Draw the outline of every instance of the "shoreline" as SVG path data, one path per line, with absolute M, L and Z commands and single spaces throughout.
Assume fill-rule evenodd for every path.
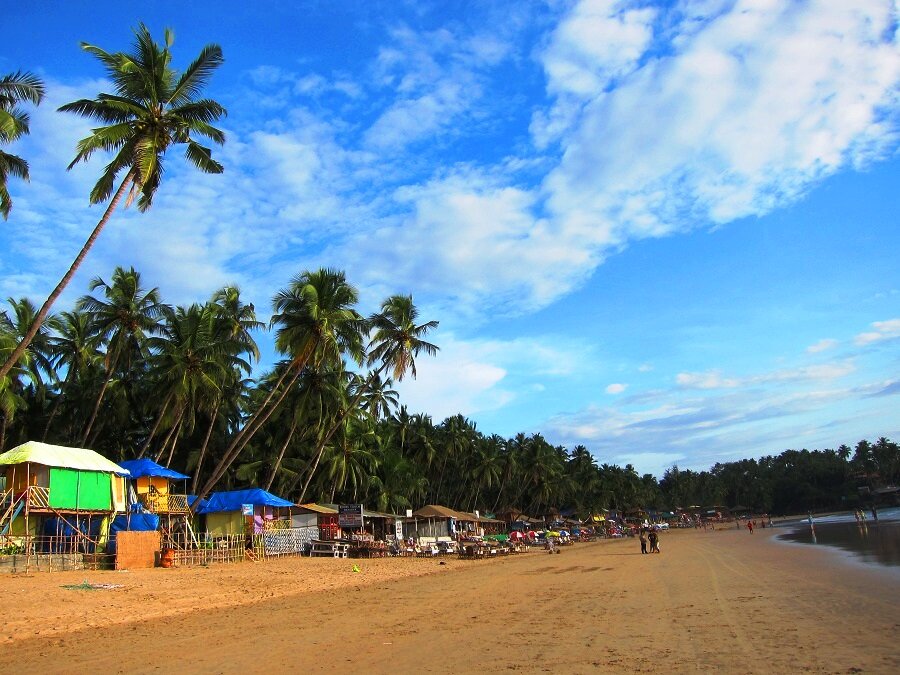
M 486 561 L 415 559 L 293 559 L 212 567 L 88 573 L 70 572 L 0 578 L 0 592 L 16 606 L 0 629 L 0 664 L 20 672 L 70 672 L 77 669 L 146 672 L 168 667 L 197 672 L 296 670 L 302 668 L 316 672 L 504 671 L 580 673 L 587 672 L 850 672 L 898 672 L 900 651 L 893 636 L 900 624 L 900 584 L 875 571 L 839 564 L 813 547 L 790 547 L 774 540 L 775 527 L 769 537 L 730 530 L 663 532 L 660 554 L 641 555 L 636 539 L 610 540 L 564 547 L 559 555 L 535 552 Z M 73 591 L 60 586 L 85 581 L 124 584 L 119 590 Z

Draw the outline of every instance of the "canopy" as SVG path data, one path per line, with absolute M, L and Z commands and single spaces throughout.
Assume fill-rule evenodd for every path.
M 413 515 L 422 518 L 452 518 L 464 521 L 475 521 L 474 515 L 461 513 L 444 506 L 436 505 L 427 505 L 414 512 Z
M 131 478 L 138 478 L 147 476 L 152 477 L 160 477 L 178 480 L 185 480 L 191 478 L 188 476 L 162 466 L 152 460 L 145 458 L 129 460 L 120 463 L 120 466 L 128 470 Z
M 29 441 L 10 450 L 0 455 L 0 465 L 13 465 L 30 462 L 46 466 L 112 473 L 125 476 L 129 475 L 129 471 L 107 459 L 93 450 L 52 445 L 34 441 Z
M 279 497 L 259 488 L 252 489 L 212 493 L 204 504 L 198 509 L 196 513 L 207 513 L 240 511 L 243 504 L 251 504 L 255 506 L 288 507 L 293 507 L 293 503 Z

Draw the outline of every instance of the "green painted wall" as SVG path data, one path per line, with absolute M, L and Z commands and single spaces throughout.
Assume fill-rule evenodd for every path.
M 61 510 L 111 510 L 111 474 L 99 472 L 50 467 L 49 495 L 50 507 Z

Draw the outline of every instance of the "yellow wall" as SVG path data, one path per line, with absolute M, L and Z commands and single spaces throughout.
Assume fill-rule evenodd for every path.
M 206 515 L 207 530 L 211 535 L 220 536 L 236 534 L 242 534 L 244 530 L 244 518 L 240 512 L 224 512 L 220 513 L 211 513 Z
M 122 512 L 126 511 L 126 503 L 125 478 L 114 474 L 111 478 L 112 494 L 112 501 L 113 509 L 118 512 Z
M 135 488 L 138 495 L 147 494 L 150 490 L 151 485 L 155 488 L 156 492 L 161 495 L 169 493 L 169 482 L 167 478 L 159 477 L 144 476 L 135 480 Z

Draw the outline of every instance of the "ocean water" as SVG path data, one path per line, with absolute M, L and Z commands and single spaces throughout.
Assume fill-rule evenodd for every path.
M 776 537 L 780 540 L 795 543 L 836 548 L 849 555 L 854 561 L 874 565 L 894 568 L 900 572 L 900 508 L 893 508 L 878 511 L 878 521 L 874 520 L 870 511 L 865 512 L 866 520 L 858 523 L 853 513 L 833 514 L 819 518 L 814 516 L 812 529 L 806 519 L 782 522 L 777 526 L 787 530 Z

